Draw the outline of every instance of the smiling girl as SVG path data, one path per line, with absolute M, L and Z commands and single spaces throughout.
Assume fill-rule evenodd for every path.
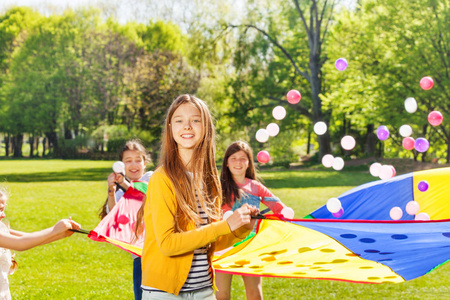
M 124 193 L 130 186 L 129 180 L 134 181 L 141 181 L 148 182 L 150 177 L 154 173 L 151 171 L 145 173 L 146 163 L 150 160 L 149 155 L 146 149 L 138 139 L 133 139 L 129 141 L 128 140 L 119 154 L 120 161 L 124 162 L 125 168 L 125 174 L 116 173 L 114 172 L 109 175 L 107 180 L 108 184 L 108 195 L 106 200 L 99 213 L 100 218 L 103 219 L 113 208 L 122 197 Z M 133 255 L 133 281 L 135 300 L 139 300 L 142 298 L 141 283 L 142 276 L 141 267 L 141 258 L 137 256 Z M 118 184 L 121 188 L 117 188 Z M 124 174 L 128 180 L 125 179 Z
M 213 288 L 214 284 L 214 271 L 211 264 L 211 260 L 214 249 L 225 249 L 249 234 L 255 223 L 250 217 L 258 214 L 259 210 L 253 206 L 245 205 L 238 209 L 226 221 L 221 219 L 221 190 L 219 178 L 215 163 L 215 131 L 210 113 L 204 101 L 190 95 L 180 95 L 172 104 L 168 110 L 163 133 L 160 166 L 150 178 L 145 206 L 138 219 L 137 225 L 143 214 L 145 226 L 145 239 L 142 256 L 143 277 L 142 286 L 144 299 L 215 299 Z
M 252 205 L 258 207 L 262 203 L 275 213 L 280 214 L 286 206 L 261 183 L 257 179 L 257 172 L 253 160 L 252 148 L 246 142 L 240 141 L 236 141 L 227 148 L 223 161 L 221 176 L 221 180 L 223 192 L 223 203 L 222 210 L 225 218 L 234 211 L 244 205 Z M 242 276 L 245 286 L 247 299 L 263 299 L 262 286 L 262 277 Z M 218 292 L 216 295 L 219 300 L 226 299 L 230 299 L 230 295 L 232 275 L 224 273 L 217 273 L 217 282 Z

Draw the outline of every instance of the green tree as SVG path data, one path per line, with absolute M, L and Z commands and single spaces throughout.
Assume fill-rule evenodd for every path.
M 323 76 L 323 65 L 327 59 L 323 48 L 328 36 L 328 27 L 331 22 L 334 6 L 334 1 L 301 1 L 296 0 L 292 2 L 272 3 L 262 11 L 259 6 L 259 2 L 248 10 L 260 10 L 259 14 L 253 14 L 247 23 L 238 25 L 234 24 L 229 26 L 242 28 L 242 36 L 256 30 L 260 35 L 255 37 L 240 47 L 235 60 L 238 68 L 243 63 L 255 66 L 254 61 L 262 65 L 256 69 L 252 68 L 247 73 L 260 78 L 255 87 L 262 91 L 256 95 L 265 98 L 261 104 L 257 104 L 254 95 L 246 94 L 250 101 L 241 95 L 237 95 L 245 104 L 247 109 L 253 107 L 263 107 L 271 102 L 272 107 L 277 104 L 285 103 L 282 97 L 291 89 L 297 89 L 302 86 L 307 86 L 309 90 L 300 88 L 304 100 L 298 105 L 288 105 L 294 110 L 308 118 L 311 122 L 324 121 L 329 122 L 330 112 L 324 111 L 320 95 L 325 92 L 322 84 Z M 329 135 L 327 133 L 318 137 L 320 157 L 331 152 Z M 243 81 L 240 77 L 236 82 L 235 89 L 246 91 L 238 86 L 246 83 L 254 85 L 253 81 Z M 252 45 L 260 45 L 255 49 Z
M 326 95 L 325 106 L 333 106 L 333 114 L 343 116 L 358 127 L 386 125 L 391 129 L 391 139 L 383 143 L 388 156 L 419 156 L 416 151 L 409 152 L 402 149 L 398 128 L 404 124 L 410 124 L 414 130 L 414 137 L 427 137 L 431 145 L 429 153 L 438 158 L 445 155 L 449 161 L 449 133 L 450 128 L 446 122 L 437 127 L 430 126 L 427 121 L 427 116 L 430 111 L 437 110 L 444 114 L 444 120 L 449 117 L 448 97 L 449 93 L 449 63 L 448 59 L 449 37 L 448 31 L 450 16 L 448 1 L 364 1 L 355 12 L 343 12 L 339 17 L 333 31 L 333 50 L 340 49 L 340 53 L 334 51 L 329 55 L 348 57 L 349 67 L 343 74 L 331 73 L 327 81 L 330 86 Z M 413 114 L 406 113 L 403 102 L 407 97 L 415 97 L 419 105 L 418 111 Z M 428 91 L 421 90 L 419 82 L 423 76 L 432 76 L 436 82 L 434 88 Z M 426 153 L 422 153 L 422 159 L 426 159 Z M 331 64 L 327 68 L 332 69 Z

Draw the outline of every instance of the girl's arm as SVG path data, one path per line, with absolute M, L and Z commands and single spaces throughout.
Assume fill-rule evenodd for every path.
M 106 213 L 107 212 L 108 213 L 112 210 L 116 203 L 115 195 L 116 189 L 115 181 L 116 179 L 116 175 L 114 172 L 110 174 L 107 179 L 108 185 L 108 194 L 106 203 L 107 207 Z
M 10 230 L 10 234 L 18 237 L 22 236 L 27 233 L 11 229 Z
M 262 184 L 259 182 L 255 181 L 253 182 L 257 182 L 258 186 L 258 194 L 257 196 L 261 197 L 261 202 L 269 208 L 271 209 L 271 211 L 277 214 L 281 214 L 282 209 L 287 207 L 285 204 L 268 189 Z
M 108 184 L 108 193 L 107 204 L 108 208 L 107 212 L 111 211 L 116 204 L 116 198 L 115 194 L 118 188 L 116 185 L 116 182 L 125 192 L 131 185 L 131 183 L 126 180 L 124 180 L 124 176 L 122 174 L 114 173 L 114 172 L 109 175 L 107 180 Z
M 65 219 L 61 220 L 52 227 L 40 231 L 29 233 L 21 232 L 19 231 L 11 230 L 11 234 L 2 232 L 0 232 L 0 247 L 11 249 L 11 250 L 22 251 L 30 249 L 34 247 L 46 244 L 63 238 L 69 236 L 74 233 L 68 229 L 80 229 L 80 225 L 72 220 Z
M 195 250 L 215 241 L 220 237 L 228 234 L 235 235 L 239 235 L 242 240 L 251 229 L 251 220 L 250 215 L 253 211 L 247 207 L 236 210 L 230 224 L 224 220 L 216 222 L 197 228 L 189 228 L 183 232 L 177 232 L 174 226 L 177 205 L 172 185 L 168 177 L 160 172 L 155 172 L 150 180 L 147 196 L 146 206 L 144 210 L 144 217 L 145 223 L 151 222 L 157 243 L 160 249 L 165 255 L 170 256 L 180 255 Z M 242 226 L 248 224 L 248 229 Z

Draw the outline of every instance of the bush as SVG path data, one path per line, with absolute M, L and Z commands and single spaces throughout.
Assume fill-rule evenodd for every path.
M 107 152 L 110 153 L 118 153 L 124 146 L 127 140 L 128 139 L 122 138 L 115 138 L 113 139 L 109 139 L 106 146 L 107 148 Z

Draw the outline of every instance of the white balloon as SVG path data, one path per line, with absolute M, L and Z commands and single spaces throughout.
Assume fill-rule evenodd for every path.
M 280 131 L 279 126 L 275 123 L 271 123 L 267 125 L 266 129 L 270 136 L 274 137 L 274 136 L 278 135 L 279 131 Z
M 267 130 L 265 129 L 259 129 L 256 133 L 255 137 L 258 142 L 263 143 L 267 142 L 269 138 L 269 134 Z
M 334 170 L 335 170 L 339 171 L 343 169 L 344 165 L 345 164 L 343 159 L 340 157 L 335 157 L 334 159 L 333 166 L 332 166 Z
M 342 207 L 340 200 L 337 198 L 330 198 L 327 202 L 326 206 L 329 212 L 333 213 L 337 213 Z
M 355 147 L 356 143 L 355 139 L 351 136 L 349 135 L 345 135 L 341 140 L 341 145 L 344 150 L 351 150 Z
M 314 132 L 318 135 L 323 135 L 327 130 L 327 126 L 325 122 L 319 121 L 314 126 Z
M 416 215 L 418 212 L 420 208 L 420 207 L 419 203 L 413 200 L 411 201 L 409 201 L 406 206 L 406 212 L 410 215 Z
M 413 131 L 411 127 L 412 126 L 407 125 L 403 125 L 399 128 L 399 132 L 402 137 L 408 137 L 412 135 Z
M 327 154 L 322 157 L 322 165 L 323 163 L 324 167 L 329 168 L 333 166 L 334 160 L 334 156 L 330 154 Z
M 369 170 L 371 175 L 375 177 L 379 177 L 382 165 L 380 163 L 376 162 L 371 165 Z
M 393 207 L 390 211 L 390 215 L 391 219 L 396 220 L 398 220 L 402 217 L 403 213 L 402 209 L 399 207 Z
M 281 214 L 282 214 L 284 218 L 289 219 L 293 219 L 294 217 L 294 211 L 293 209 L 289 207 L 286 207 L 282 209 Z
M 413 113 L 417 111 L 417 103 L 414 97 L 408 97 L 405 101 L 404 103 L 406 111 L 410 113 Z
M 125 164 L 121 161 L 116 161 L 115 163 L 114 161 L 112 168 L 115 173 L 124 173 L 125 171 Z
M 379 175 L 380 179 L 385 180 L 389 179 L 395 176 L 393 167 L 389 165 L 382 165 Z
M 421 220 L 425 221 L 430 220 L 430 216 L 426 213 L 425 212 L 421 212 L 419 213 L 415 216 L 415 220 Z
M 273 110 L 272 113 L 273 117 L 278 120 L 280 120 L 284 119 L 286 115 L 286 111 L 284 107 L 280 106 L 276 106 Z
M 233 211 L 229 210 L 230 211 L 225 212 L 223 216 L 223 220 L 225 220 L 229 218 L 233 213 Z

